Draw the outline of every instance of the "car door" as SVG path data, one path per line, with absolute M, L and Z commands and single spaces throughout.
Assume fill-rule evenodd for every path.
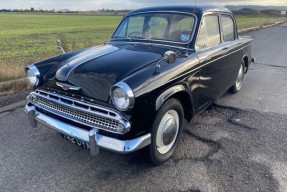
M 222 42 L 220 31 L 219 18 L 219 14 L 214 14 L 210 15 L 205 15 L 202 20 L 200 26 L 196 43 L 196 52 L 200 62 L 201 66 L 199 71 L 200 75 L 199 82 L 200 82 L 199 89 L 199 102 L 202 107 L 210 101 L 217 98 L 222 95 L 222 93 L 226 87 L 226 71 L 224 70 L 226 67 L 224 61 L 224 55 L 225 51 Z
M 241 50 L 242 45 L 238 38 L 235 21 L 233 17 L 231 15 L 225 14 L 221 14 L 220 17 L 221 32 L 222 36 L 223 46 L 224 52 L 223 54 L 225 55 L 224 60 L 225 71 L 227 72 L 227 86 L 224 91 L 226 91 L 233 85 L 236 80 L 240 66 L 243 57 L 242 48 Z

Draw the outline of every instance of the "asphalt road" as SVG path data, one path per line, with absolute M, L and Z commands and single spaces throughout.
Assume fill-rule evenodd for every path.
M 258 64 L 253 65 L 244 80 L 244 85 L 241 91 L 237 95 L 226 94 L 197 118 L 193 124 L 186 124 L 185 129 L 181 143 L 174 157 L 164 165 L 158 167 L 154 167 L 148 164 L 141 152 L 123 156 L 102 150 L 99 156 L 91 157 L 88 152 L 62 139 L 57 133 L 44 127 L 34 129 L 30 127 L 22 108 L 23 102 L 4 108 L 0 108 L 0 191 L 118 191 L 208 191 L 269 191 L 287 191 L 287 99 L 287 65 L 286 61 L 287 37 L 287 25 L 281 25 L 248 34 L 256 38 L 254 45 L 254 55 L 257 59 Z
M 256 59 L 256 64 L 253 65 L 248 73 L 245 77 L 244 84 L 240 93 L 236 95 L 225 94 L 222 98 L 217 101 L 218 104 L 226 106 L 230 106 L 243 109 L 255 110 L 260 112 L 273 113 L 287 114 L 287 38 L 286 36 L 287 32 L 287 23 L 247 34 L 245 34 L 256 38 L 252 49 L 253 55 Z

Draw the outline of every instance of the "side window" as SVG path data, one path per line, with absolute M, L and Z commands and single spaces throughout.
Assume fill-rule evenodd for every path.
M 223 35 L 223 39 L 225 42 L 230 41 L 236 40 L 235 39 L 235 32 L 234 23 L 232 18 L 228 16 L 221 16 L 222 29 Z
M 202 48 L 215 46 L 220 44 L 221 43 L 219 27 L 218 16 L 214 15 L 209 15 L 211 16 L 206 16 L 204 17 L 200 27 L 199 33 L 196 45 L 198 48 Z
M 196 43 L 196 47 L 200 49 L 208 47 L 207 46 L 207 37 L 206 26 L 204 18 L 200 25 L 199 32 Z
M 123 26 L 122 24 L 119 29 L 118 28 L 119 34 L 117 35 L 122 36 L 124 36 L 122 37 L 126 36 L 127 30 L 127 21 L 123 21 L 125 22 Z
M 206 28 L 207 36 L 207 44 L 209 47 L 217 45 L 221 43 L 220 36 L 219 25 L 218 20 L 218 16 L 212 15 L 213 16 L 209 16 L 205 17 Z

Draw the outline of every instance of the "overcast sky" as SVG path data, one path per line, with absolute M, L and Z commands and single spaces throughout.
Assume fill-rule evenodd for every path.
M 175 4 L 194 4 L 194 0 L 0 0 L 0 9 L 30 9 L 32 6 L 36 9 L 42 8 L 43 9 L 60 9 L 83 10 L 96 10 L 104 8 L 109 9 L 133 9 L 142 7 L 158 5 Z M 227 5 L 266 5 L 283 6 L 287 6 L 287 0 L 197 0 L 197 4 L 204 4 Z

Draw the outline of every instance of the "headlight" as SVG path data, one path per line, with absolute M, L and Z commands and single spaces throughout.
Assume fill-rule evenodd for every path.
M 118 83 L 112 87 L 111 93 L 111 97 L 112 101 L 116 108 L 122 111 L 125 111 L 132 108 L 134 104 L 134 95 L 131 89 L 127 84 L 123 82 L 120 82 Z
M 34 65 L 29 65 L 28 67 L 27 65 L 26 76 L 27 80 L 32 86 L 36 86 L 39 84 L 40 78 L 39 80 L 40 76 L 40 73 L 36 66 Z

